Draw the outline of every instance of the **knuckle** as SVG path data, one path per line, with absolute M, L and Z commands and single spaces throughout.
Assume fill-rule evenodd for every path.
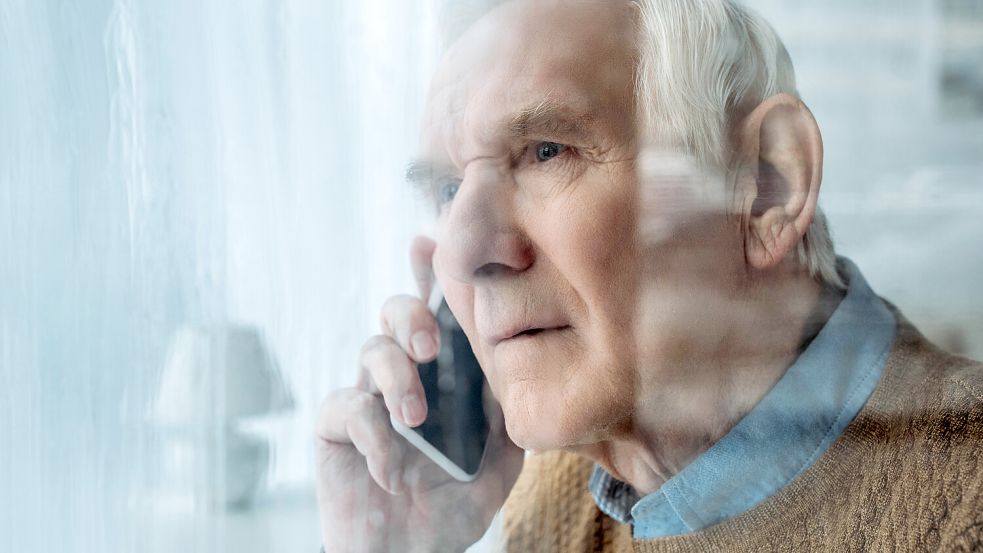
M 361 437 L 359 448 L 367 458 L 378 460 L 386 458 L 389 452 L 389 439 L 388 432 L 378 424 L 368 424 L 360 431 Z
M 408 337 L 413 329 L 423 325 L 430 324 L 434 319 L 428 308 L 420 298 L 407 295 L 399 295 L 389 299 L 383 312 L 384 316 L 383 326 L 387 334 L 403 337 Z
M 384 303 L 381 311 L 382 319 L 382 326 L 386 334 L 392 335 L 394 332 L 398 332 L 400 324 L 405 317 L 405 315 L 412 305 L 414 299 L 410 296 L 405 294 L 400 294 L 388 298 Z
M 360 393 L 351 397 L 350 402 L 351 416 L 361 417 L 372 416 L 377 407 L 377 401 L 374 395 L 366 393 Z
M 342 409 L 346 400 L 355 390 L 351 388 L 342 388 L 333 391 L 324 396 L 321 401 L 319 407 L 319 414 L 323 416 L 335 413 Z
M 380 346 L 363 357 L 363 378 L 371 379 L 375 387 L 385 396 L 390 393 L 394 386 L 398 388 L 404 380 L 412 363 L 407 353 L 394 343 L 390 343 L 386 346 Z
M 405 294 L 398 294 L 388 298 L 384 303 L 383 308 L 383 312 L 396 312 L 405 309 L 406 305 L 412 301 L 412 296 Z
M 380 344 L 367 353 L 363 360 L 367 370 L 376 370 L 383 367 L 389 367 L 393 365 L 399 365 L 407 355 L 399 345 L 390 340 L 385 343 Z
M 361 349 L 360 353 L 360 357 L 364 360 L 369 357 L 376 354 L 381 350 L 387 349 L 392 343 L 392 339 L 384 335 L 375 335 L 366 340 Z
M 374 445 L 375 452 L 384 459 L 388 457 L 391 447 L 391 442 L 388 430 L 379 424 L 373 424 L 370 432 L 372 441 Z

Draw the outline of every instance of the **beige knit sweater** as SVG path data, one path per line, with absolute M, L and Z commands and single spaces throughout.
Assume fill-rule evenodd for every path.
M 906 322 L 902 322 L 882 379 L 863 409 L 842 435 L 815 464 L 771 498 L 739 516 L 699 532 L 651 540 L 633 540 L 630 527 L 617 522 L 600 512 L 586 486 L 593 463 L 568 453 L 548 453 L 529 457 L 503 511 L 506 550 L 521 553 L 619 551 L 653 552 L 700 551 L 983 551 L 983 402 L 983 365 L 945 353 L 928 342 Z

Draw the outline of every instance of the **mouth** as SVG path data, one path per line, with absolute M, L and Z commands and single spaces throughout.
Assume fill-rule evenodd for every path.
M 544 337 L 570 329 L 571 325 L 562 325 L 554 327 L 532 327 L 507 335 L 499 337 L 496 341 L 496 345 L 508 342 L 515 342 Z

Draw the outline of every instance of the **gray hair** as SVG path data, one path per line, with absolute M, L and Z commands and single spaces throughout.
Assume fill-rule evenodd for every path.
M 785 93 L 798 97 L 794 69 L 789 54 L 775 31 L 760 15 L 732 0 L 632 0 L 639 10 L 639 63 L 636 81 L 637 100 L 647 139 L 678 144 L 703 164 L 724 168 L 730 167 L 731 137 L 735 126 L 761 102 L 776 94 Z M 814 278 L 840 288 L 846 287 L 836 268 L 836 256 L 825 215 L 818 207 L 814 219 L 797 247 L 798 261 Z

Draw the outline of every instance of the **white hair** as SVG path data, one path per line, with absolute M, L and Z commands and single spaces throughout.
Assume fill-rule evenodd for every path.
M 646 139 L 676 144 L 706 166 L 730 169 L 733 127 L 763 101 L 780 92 L 798 97 L 794 68 L 786 49 L 775 31 L 761 16 L 733 0 L 630 0 L 638 9 L 638 65 L 636 77 L 636 97 Z M 846 287 L 836 268 L 836 257 L 825 214 L 817 208 L 814 219 L 796 249 L 799 263 L 816 279 L 839 288 Z M 442 22 L 445 43 L 450 43 L 479 16 L 505 0 L 436 0 L 452 7 Z
M 638 66 L 636 78 L 637 101 L 646 139 L 678 145 L 708 167 L 732 168 L 732 137 L 736 125 L 764 100 L 776 94 L 785 93 L 798 97 L 794 68 L 787 51 L 773 28 L 758 14 L 732 0 L 633 0 L 639 10 Z M 814 278 L 840 288 L 846 287 L 836 268 L 836 257 L 825 214 L 817 208 L 814 219 L 797 247 L 798 260 Z

